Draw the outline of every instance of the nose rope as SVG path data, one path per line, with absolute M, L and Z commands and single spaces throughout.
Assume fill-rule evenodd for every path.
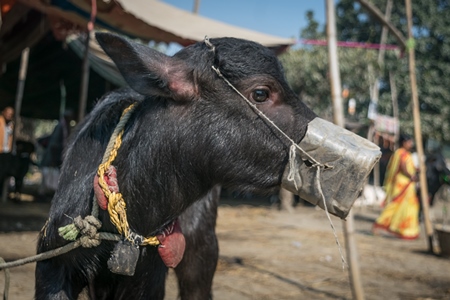
M 295 173 L 294 171 L 296 167 L 295 164 L 295 160 L 296 156 L 295 147 L 292 145 L 291 145 L 289 153 L 289 165 L 290 163 L 289 173 L 287 177 L 288 180 L 294 182 L 294 187 L 295 185 L 296 190 L 298 190 L 297 179 L 296 181 Z
M 316 173 L 316 177 L 315 184 L 321 196 L 324 205 L 324 209 L 327 217 L 330 223 L 334 236 L 337 245 L 340 253 L 343 271 L 347 264 L 345 260 L 342 252 L 342 248 L 339 242 L 335 228 L 332 221 L 326 204 L 326 200 L 321 187 L 320 178 L 322 169 L 325 169 L 326 165 L 321 163 L 316 160 L 304 150 L 269 118 L 260 110 L 232 84 L 226 79 L 217 67 L 213 66 L 212 68 L 221 79 L 236 92 L 239 96 L 245 100 L 250 107 L 252 107 L 255 112 L 266 121 L 282 134 L 285 138 L 289 140 L 291 144 L 290 149 L 290 161 L 291 167 L 294 163 L 295 155 L 295 148 L 299 149 L 309 160 L 313 162 L 312 167 L 317 168 Z M 294 168 L 290 168 L 290 171 L 288 175 L 288 180 L 293 180 L 297 189 L 297 183 L 295 177 Z M 205 44 L 209 47 L 214 51 L 215 49 L 211 43 L 208 38 L 205 37 Z
M 249 100 L 232 84 L 225 78 L 218 68 L 212 65 L 212 68 L 220 78 L 224 80 L 227 84 L 229 86 L 253 108 L 256 113 L 268 122 L 288 140 L 292 144 L 291 151 L 293 150 L 292 147 L 293 146 L 300 150 L 305 156 L 307 156 L 310 161 L 313 162 L 312 167 L 322 166 L 326 167 L 312 157 L 298 145 L 296 144 L 294 140 L 289 137 L 284 131 L 277 126 L 274 122 L 258 109 L 256 105 Z M 204 40 L 205 43 L 210 50 L 211 51 L 215 52 L 215 47 L 210 41 L 207 35 Z M 295 152 L 294 155 L 295 158 Z
M 281 129 L 269 118 L 262 112 L 258 109 L 256 105 L 254 104 L 249 100 L 236 88 L 226 79 L 220 71 L 219 69 L 212 65 L 212 69 L 216 72 L 218 76 L 222 79 L 237 93 L 254 109 L 256 113 L 268 122 L 288 140 L 289 140 L 292 145 L 291 147 L 294 146 L 298 149 L 313 162 L 312 167 L 316 167 L 319 166 L 324 167 L 326 166 L 316 160 L 305 151 L 298 145 L 297 145 L 293 139 L 292 139 Z

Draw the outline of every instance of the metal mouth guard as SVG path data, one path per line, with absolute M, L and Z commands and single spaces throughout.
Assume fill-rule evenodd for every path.
M 324 209 L 330 213 L 343 219 L 347 216 L 354 202 L 365 184 L 365 180 L 381 156 L 380 148 L 371 142 L 339 126 L 319 118 L 315 118 L 308 125 L 308 129 L 304 138 L 298 145 L 305 153 L 301 152 L 296 146 L 294 155 L 291 155 L 290 160 L 285 169 L 282 179 L 282 187 L 298 195 L 303 199 Z M 310 158 L 320 163 L 318 167 Z M 321 168 L 319 177 L 317 168 Z

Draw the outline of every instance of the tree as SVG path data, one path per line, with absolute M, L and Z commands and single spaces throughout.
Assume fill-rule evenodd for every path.
M 316 46 L 308 46 L 297 50 L 289 51 L 280 57 L 285 69 L 287 79 L 293 89 L 307 105 L 323 118 L 330 120 L 332 119 L 332 111 L 330 93 L 330 82 L 328 76 L 328 56 L 326 47 Z M 370 82 L 369 65 L 376 65 L 377 54 L 374 50 L 368 51 L 364 49 L 339 48 L 339 58 L 342 84 L 350 91 L 348 97 L 344 98 L 344 106 L 352 97 L 357 101 L 356 114 L 350 117 L 347 113 L 347 118 L 358 120 L 364 123 L 367 119 L 367 111 L 370 100 L 369 93 Z M 325 39 L 324 30 L 320 30 L 318 24 L 314 19 L 313 12 L 307 12 L 307 17 L 309 21 L 309 25 L 301 32 L 301 37 L 305 39 Z
M 426 138 L 433 138 L 439 141 L 450 142 L 450 91 L 448 87 L 450 83 L 450 78 L 444 76 L 450 72 L 450 17 L 450 0 L 423 0 L 413 2 L 413 20 L 416 56 L 417 76 L 419 88 L 419 97 L 421 112 L 422 131 Z M 386 58 L 384 71 L 384 80 L 381 84 L 379 107 L 379 112 L 383 114 L 392 114 L 388 71 L 394 72 L 397 76 L 397 85 L 399 101 L 401 129 L 409 133 L 413 132 L 412 111 L 410 105 L 410 88 L 409 84 L 407 58 L 388 51 Z M 338 30 L 341 40 L 363 42 L 378 43 L 380 38 L 382 25 L 376 20 L 357 3 L 351 0 L 342 0 L 337 4 L 338 20 Z M 391 23 L 406 35 L 406 15 L 403 1 L 394 1 L 391 19 Z M 371 0 L 373 4 L 382 10 L 386 4 L 386 0 Z M 388 36 L 388 43 L 397 43 L 393 36 Z
M 319 24 L 314 18 L 314 12 L 312 11 L 307 11 L 306 14 L 306 18 L 308 22 L 308 23 L 307 27 L 302 30 L 300 34 L 301 38 L 306 39 L 314 39 L 325 38 L 324 32 L 323 31 L 319 31 Z
M 432 138 L 442 142 L 450 142 L 450 62 L 450 4 L 450 0 L 422 0 L 413 2 L 413 8 L 416 61 L 422 129 L 424 138 Z M 378 110 L 380 114 L 392 115 L 392 106 L 389 79 L 389 72 L 396 74 L 396 83 L 400 113 L 399 117 L 402 131 L 411 134 L 413 130 L 410 84 L 408 74 L 408 64 L 406 56 L 397 51 L 387 51 L 384 67 L 379 67 L 376 61 L 377 50 L 339 48 L 341 66 L 342 84 L 347 86 L 350 92 L 349 98 L 357 99 L 357 111 L 354 118 L 364 123 L 367 119 L 367 109 L 370 99 L 370 90 L 371 78 L 378 69 L 382 72 Z M 288 80 L 293 88 L 316 113 L 328 119 L 331 115 L 326 49 L 319 46 L 307 46 L 297 50 L 292 50 L 281 57 L 286 70 Z M 337 24 L 338 40 L 345 41 L 380 43 L 382 25 L 354 0 L 340 0 L 337 5 Z M 309 22 L 308 26 L 300 32 L 303 39 L 318 39 L 325 38 L 324 29 L 315 21 L 313 12 L 308 12 L 306 16 Z M 391 18 L 391 22 L 406 36 L 406 15 L 403 1 L 394 1 Z M 386 0 L 370 0 L 383 12 L 386 5 Z M 397 44 L 397 40 L 389 34 L 387 44 Z

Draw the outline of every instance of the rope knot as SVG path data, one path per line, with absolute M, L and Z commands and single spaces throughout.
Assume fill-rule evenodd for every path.
M 86 248 L 89 248 L 97 246 L 100 244 L 100 237 L 97 231 L 101 227 L 102 223 L 98 219 L 91 215 L 87 215 L 84 219 L 80 216 L 76 217 L 73 221 L 73 223 L 58 229 L 59 235 L 65 239 L 73 241 L 77 239 L 78 235 L 81 234 L 80 241 L 81 245 Z
M 204 42 L 206 45 L 210 50 L 210 51 L 215 52 L 215 46 L 211 43 L 209 38 L 206 36 L 205 35 Z
M 100 240 L 99 233 L 96 231 L 101 228 L 102 223 L 98 219 L 91 215 L 87 215 L 83 220 L 80 215 L 74 219 L 74 224 L 81 234 L 80 241 L 82 247 L 87 248 L 95 247 L 99 245 L 101 241 Z
M 74 223 L 76 227 L 80 230 L 80 232 L 83 236 L 87 236 L 92 237 L 96 234 L 97 234 L 97 230 L 101 227 L 102 224 L 98 219 L 91 215 L 87 215 L 85 219 L 82 219 L 80 215 L 74 219 Z

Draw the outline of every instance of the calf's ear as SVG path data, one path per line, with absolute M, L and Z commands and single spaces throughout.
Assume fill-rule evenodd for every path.
M 146 46 L 119 36 L 114 34 L 97 32 L 96 37 L 97 41 L 104 50 L 112 59 L 127 82 L 134 90 L 143 95 L 157 95 L 171 98 L 178 101 L 189 100 L 196 98 L 197 90 L 193 76 L 193 72 L 184 61 L 166 55 Z

